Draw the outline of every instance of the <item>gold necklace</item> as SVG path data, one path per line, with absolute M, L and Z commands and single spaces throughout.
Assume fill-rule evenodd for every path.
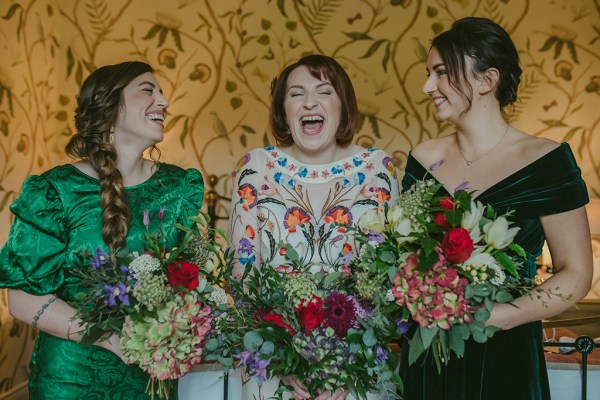
M 508 131 L 509 127 L 508 123 L 506 129 L 500 140 L 489 150 L 480 156 L 473 160 L 469 160 L 464 156 L 462 148 L 457 138 L 457 147 L 460 155 L 463 159 L 465 162 L 467 166 L 469 166 L 482 158 L 490 153 L 495 149 L 498 147 L 505 137 Z

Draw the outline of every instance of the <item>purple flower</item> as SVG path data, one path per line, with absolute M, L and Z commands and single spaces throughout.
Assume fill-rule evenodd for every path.
M 378 345 L 376 351 L 375 365 L 383 364 L 384 363 L 388 361 L 389 355 L 387 350 Z
M 109 298 L 105 302 L 108 306 L 113 307 L 117 305 L 116 301 L 117 297 L 121 303 L 126 306 L 130 306 L 129 298 L 127 294 L 127 287 L 123 284 L 118 284 L 114 286 L 106 285 L 105 284 L 104 288 L 109 294 Z
M 158 220 L 162 222 L 164 220 L 165 210 L 163 206 L 160 207 L 160 208 L 157 216 Z
M 468 190 L 470 187 L 470 183 L 468 181 L 464 181 L 454 189 L 455 193 L 457 191 L 464 190 Z
M 124 265 L 120 265 L 120 270 L 124 277 L 129 275 L 129 271 L 128 267 Z
M 401 335 L 407 332 L 411 325 L 411 323 L 400 319 L 396 321 L 396 325 Z
M 91 261 L 91 265 L 93 269 L 97 269 L 106 264 L 108 256 L 106 252 L 99 248 L 96 249 L 96 254 L 93 255 Z
M 369 230 L 369 232 L 367 236 L 367 240 L 368 242 L 372 242 L 380 244 L 384 242 L 385 241 L 385 237 L 381 234 L 371 230 Z
M 150 223 L 149 210 L 144 210 L 143 215 L 143 222 L 144 226 L 148 227 Z
M 445 163 L 445 159 L 442 159 L 430 165 L 429 169 L 430 171 L 434 171 L 438 169 L 440 167 Z
M 240 363 L 240 365 L 245 366 L 249 365 L 250 361 L 251 361 L 252 355 L 249 351 L 246 350 L 235 356 L 239 361 Z

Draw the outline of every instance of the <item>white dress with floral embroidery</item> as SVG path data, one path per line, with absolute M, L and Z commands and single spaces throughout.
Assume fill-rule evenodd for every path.
M 344 269 L 354 255 L 355 243 L 345 227 L 355 224 L 364 213 L 396 199 L 400 193 L 392 158 L 380 149 L 366 149 L 334 163 L 322 165 L 305 165 L 292 158 L 281 149 L 274 146 L 250 151 L 244 157 L 234 179 L 233 197 L 231 207 L 229 233 L 232 247 L 235 252 L 235 277 L 240 278 L 249 262 L 259 267 L 266 264 L 283 271 L 290 268 L 279 244 L 290 245 L 299 253 L 303 265 L 309 265 L 313 272 Z M 251 383 L 244 387 L 244 399 L 269 398 L 273 389 L 267 390 L 267 386 L 278 387 L 267 380 L 259 395 Z

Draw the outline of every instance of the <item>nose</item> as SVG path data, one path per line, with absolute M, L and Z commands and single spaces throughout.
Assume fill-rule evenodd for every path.
M 307 109 L 311 109 L 315 107 L 316 105 L 314 94 L 310 92 L 306 93 L 304 101 L 304 107 Z
M 159 92 L 157 96 L 157 105 L 162 108 L 165 109 L 169 106 L 169 102 L 163 94 Z
M 429 75 L 426 80 L 422 88 L 422 90 L 425 94 L 429 94 L 433 93 L 436 89 L 436 86 L 434 80 L 433 75 Z

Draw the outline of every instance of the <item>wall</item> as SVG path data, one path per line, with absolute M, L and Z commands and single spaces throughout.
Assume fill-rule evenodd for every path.
M 229 173 L 246 150 L 268 144 L 267 119 L 270 80 L 288 63 L 307 53 L 316 52 L 334 56 L 349 72 L 358 95 L 362 124 L 357 140 L 360 145 L 381 147 L 391 154 L 402 170 L 409 150 L 421 141 L 450 133 L 452 128 L 433 119 L 431 101 L 420 91 L 425 78 L 425 60 L 430 39 L 460 17 L 474 15 L 494 18 L 511 33 L 521 53 L 524 72 L 520 91 L 521 101 L 514 110 L 513 125 L 532 134 L 570 143 L 581 166 L 592 197 L 600 197 L 600 150 L 598 102 L 600 91 L 599 5 L 589 0 L 264 0 L 176 0 L 165 2 L 142 0 L 1 0 L 0 9 L 0 244 L 5 242 L 11 220 L 8 205 L 15 199 L 26 176 L 68 161 L 62 150 L 73 130 L 72 119 L 76 91 L 83 78 L 100 65 L 136 58 L 153 64 L 171 105 L 161 159 L 221 177 L 217 189 L 222 193 L 229 190 Z M 25 378 L 33 331 L 15 322 L 8 315 L 4 290 L 0 292 L 0 392 L 15 386 Z

